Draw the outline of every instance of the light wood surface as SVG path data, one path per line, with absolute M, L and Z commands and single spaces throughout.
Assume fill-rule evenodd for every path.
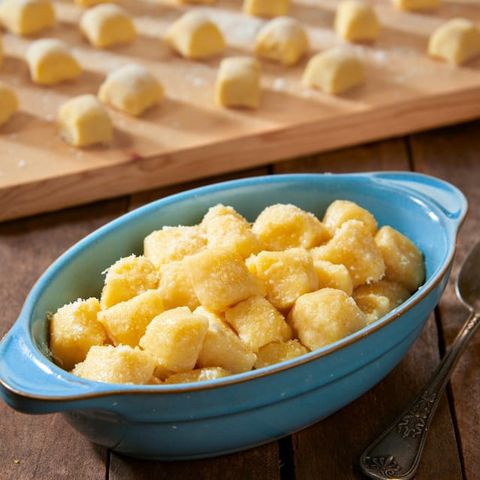
M 474 118 L 480 114 L 480 58 L 459 69 L 428 58 L 425 53 L 429 34 L 448 17 L 461 16 L 480 22 L 480 4 L 473 0 L 445 0 L 438 11 L 428 14 L 397 12 L 389 0 L 372 0 L 382 23 L 381 38 L 373 45 L 350 46 L 367 64 L 367 84 L 340 97 L 333 97 L 301 87 L 300 78 L 307 59 L 289 69 L 263 61 L 263 97 L 259 111 L 225 110 L 213 105 L 213 85 L 220 58 L 204 62 L 192 62 L 179 58 L 161 41 L 166 28 L 189 7 L 180 6 L 172 0 L 119 0 L 134 17 L 140 35 L 132 45 L 102 51 L 91 48 L 78 32 L 77 21 L 83 10 L 66 0 L 56 0 L 55 5 L 59 20 L 57 26 L 41 36 L 61 38 L 72 45 L 85 70 L 79 80 L 52 88 L 33 86 L 23 57 L 31 40 L 4 34 L 5 59 L 0 71 L 0 79 L 15 88 L 20 98 L 21 110 L 0 132 L 0 221 L 119 195 L 264 164 L 283 159 Z M 54 121 L 58 107 L 70 97 L 85 93 L 95 93 L 107 73 L 130 61 L 144 64 L 165 84 L 167 95 L 166 101 L 137 120 L 113 111 L 116 138 L 111 146 L 80 150 L 68 147 L 57 135 Z M 225 55 L 251 54 L 255 35 L 265 20 L 242 15 L 240 0 L 220 0 L 214 7 L 200 7 L 217 22 L 226 35 L 228 46 Z M 337 2 L 332 0 L 295 0 L 290 14 L 304 23 L 311 37 L 312 53 L 341 43 L 331 28 Z

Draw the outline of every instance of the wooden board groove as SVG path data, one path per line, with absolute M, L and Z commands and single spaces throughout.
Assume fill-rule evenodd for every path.
M 204 62 L 189 62 L 173 54 L 161 40 L 164 30 L 186 9 L 166 0 L 120 0 L 134 16 L 141 35 L 132 45 L 107 51 L 93 50 L 75 29 L 81 10 L 70 2 L 56 0 L 59 24 L 45 35 L 60 38 L 71 44 L 86 70 L 81 79 L 50 89 L 32 86 L 23 57 L 30 40 L 6 34 L 4 40 L 6 57 L 0 73 L 0 79 L 13 86 L 19 94 L 22 109 L 0 132 L 0 221 L 73 205 L 262 165 L 288 158 L 403 134 L 475 118 L 480 114 L 480 59 L 460 68 L 453 68 L 426 57 L 424 53 L 428 35 L 449 16 L 463 16 L 480 21 L 480 5 L 460 0 L 447 1 L 438 12 L 425 15 L 396 12 L 388 0 L 373 0 L 384 28 L 375 46 L 351 46 L 367 63 L 367 84 L 341 97 L 332 97 L 300 87 L 300 78 L 307 59 L 292 69 L 262 62 L 264 95 L 258 112 L 221 109 L 212 104 L 213 85 L 220 58 Z M 54 122 L 57 109 L 67 98 L 84 93 L 95 93 L 106 74 L 119 66 L 131 62 L 140 63 L 148 67 L 166 85 L 167 97 L 164 104 L 137 120 L 113 111 L 116 134 L 112 146 L 78 150 L 68 147 L 57 137 Z M 250 54 L 256 33 L 264 21 L 242 15 L 238 0 L 219 0 L 216 7 L 202 7 L 224 30 L 229 45 L 226 54 Z M 312 53 L 340 43 L 330 28 L 336 3 L 329 0 L 295 0 L 291 14 L 305 23 L 312 41 Z

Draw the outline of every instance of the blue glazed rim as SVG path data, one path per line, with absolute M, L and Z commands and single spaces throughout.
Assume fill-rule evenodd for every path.
M 465 218 L 468 208 L 467 200 L 461 191 L 451 184 L 427 175 L 408 172 L 372 172 L 356 174 L 291 174 L 254 177 L 218 183 L 186 191 L 157 200 L 121 216 L 96 230 L 72 246 L 48 267 L 35 284 L 26 298 L 19 317 L 10 330 L 0 342 L 0 348 L 13 333 L 28 341 L 23 347 L 28 348 L 33 361 L 43 369 L 47 369 L 52 377 L 59 377 L 70 382 L 73 390 L 77 387 L 90 387 L 90 392 L 56 396 L 35 394 L 15 389 L 0 377 L 0 385 L 10 394 L 30 400 L 47 401 L 51 403 L 69 401 L 86 400 L 115 395 L 146 394 L 176 394 L 230 386 L 274 374 L 318 359 L 350 345 L 372 334 L 397 319 L 423 300 L 440 282 L 452 264 L 455 248 L 456 235 Z M 41 352 L 32 337 L 30 322 L 31 315 L 38 298 L 49 283 L 62 270 L 68 267 L 69 259 L 76 256 L 95 243 L 96 239 L 112 232 L 137 218 L 148 215 L 162 207 L 193 197 L 200 197 L 235 187 L 257 186 L 269 183 L 283 183 L 291 181 L 314 181 L 319 177 L 368 179 L 374 183 L 391 188 L 394 191 L 413 197 L 434 212 L 442 220 L 448 235 L 448 254 L 443 264 L 437 267 L 425 284 L 404 303 L 384 317 L 362 329 L 336 342 L 297 358 L 274 365 L 220 379 L 186 384 L 158 385 L 132 385 L 110 384 L 83 379 L 60 368 Z

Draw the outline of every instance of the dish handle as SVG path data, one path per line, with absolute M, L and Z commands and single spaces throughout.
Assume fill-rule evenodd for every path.
M 27 413 L 50 413 L 80 408 L 84 402 L 89 389 L 88 385 L 72 375 L 66 374 L 53 364 L 49 363 L 31 342 L 28 333 L 23 331 L 24 326 L 16 324 L 0 342 L 0 395 L 12 408 Z
M 450 183 L 432 176 L 411 172 L 381 172 L 373 175 L 377 180 L 398 186 L 411 191 L 418 195 L 419 194 L 435 204 L 444 214 L 456 231 L 461 225 L 466 215 L 468 208 L 468 203 L 464 194 L 456 187 Z

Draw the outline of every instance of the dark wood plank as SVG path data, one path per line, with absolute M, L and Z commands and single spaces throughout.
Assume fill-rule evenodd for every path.
M 231 455 L 209 459 L 193 461 L 173 462 L 149 462 L 132 459 L 117 455 L 112 455 L 109 480 L 153 480 L 192 480 L 192 477 L 196 480 L 255 480 L 259 479 L 266 480 L 278 480 L 280 476 L 280 467 L 277 443 L 272 443 L 262 447 Z
M 125 211 L 126 200 L 116 200 L 19 221 L 4 224 L 0 226 L 0 263 L 2 270 L 0 277 L 0 304 L 2 308 L 2 315 L 0 319 L 0 336 L 6 333 L 17 317 L 24 299 L 32 285 L 45 268 L 68 247 L 93 230 Z M 101 479 L 105 478 L 107 453 L 105 449 L 94 446 L 71 428 L 60 415 L 32 416 L 17 413 L 0 401 L 0 478 L 7 480 L 44 480 Z
M 123 480 L 160 479 L 190 480 L 193 474 L 197 480 L 223 479 L 228 480 L 246 480 L 253 479 L 278 480 L 280 476 L 280 460 L 278 443 L 274 442 L 259 448 L 223 457 L 187 462 L 144 462 L 114 454 L 111 455 L 110 466 L 110 480 Z M 130 209 L 136 208 L 144 204 L 175 193 L 204 185 L 242 177 L 264 175 L 269 173 L 265 167 L 223 176 L 217 177 L 206 180 L 159 189 L 149 191 L 133 195 L 130 200 Z
M 314 426 L 293 436 L 293 458 L 297 480 L 328 477 L 341 479 L 362 478 L 357 469 L 357 460 L 366 445 L 393 420 L 425 382 L 439 361 L 438 340 L 435 322 L 431 319 L 421 336 L 402 363 L 379 385 L 346 408 Z M 339 173 L 375 170 L 409 170 L 408 152 L 404 141 L 397 139 L 324 154 L 314 157 L 286 162 L 275 167 L 275 172 L 332 172 Z M 434 421 L 417 479 L 453 480 L 462 478 L 460 461 L 458 457 L 454 431 L 447 402 L 444 398 Z
M 381 170 L 409 170 L 409 164 L 403 139 L 392 139 L 390 140 L 343 149 L 316 155 L 289 160 L 278 164 L 274 166 L 274 173 L 339 173 L 362 172 Z
M 250 169 L 219 176 L 215 176 L 207 179 L 203 179 L 192 182 L 184 183 L 145 191 L 134 194 L 129 197 L 129 209 L 131 210 L 139 207 L 145 204 L 156 200 L 162 198 L 191 189 L 203 186 L 221 182 L 248 177 L 268 175 L 269 171 L 268 167 L 264 167 L 260 168 Z
M 470 205 L 469 213 L 458 238 L 458 249 L 451 280 L 440 305 L 440 318 L 447 346 L 451 342 L 466 319 L 466 312 L 455 296 L 453 287 L 456 279 L 459 265 L 472 245 L 480 239 L 480 210 L 480 166 L 479 162 L 480 140 L 480 121 L 417 135 L 411 137 L 411 148 L 415 170 L 442 178 L 451 182 L 461 189 L 468 198 Z M 459 363 L 451 381 L 454 405 L 461 442 L 467 480 L 480 479 L 480 452 L 479 448 L 480 428 L 480 382 L 478 373 L 480 368 L 480 338 L 478 334 L 472 341 Z

